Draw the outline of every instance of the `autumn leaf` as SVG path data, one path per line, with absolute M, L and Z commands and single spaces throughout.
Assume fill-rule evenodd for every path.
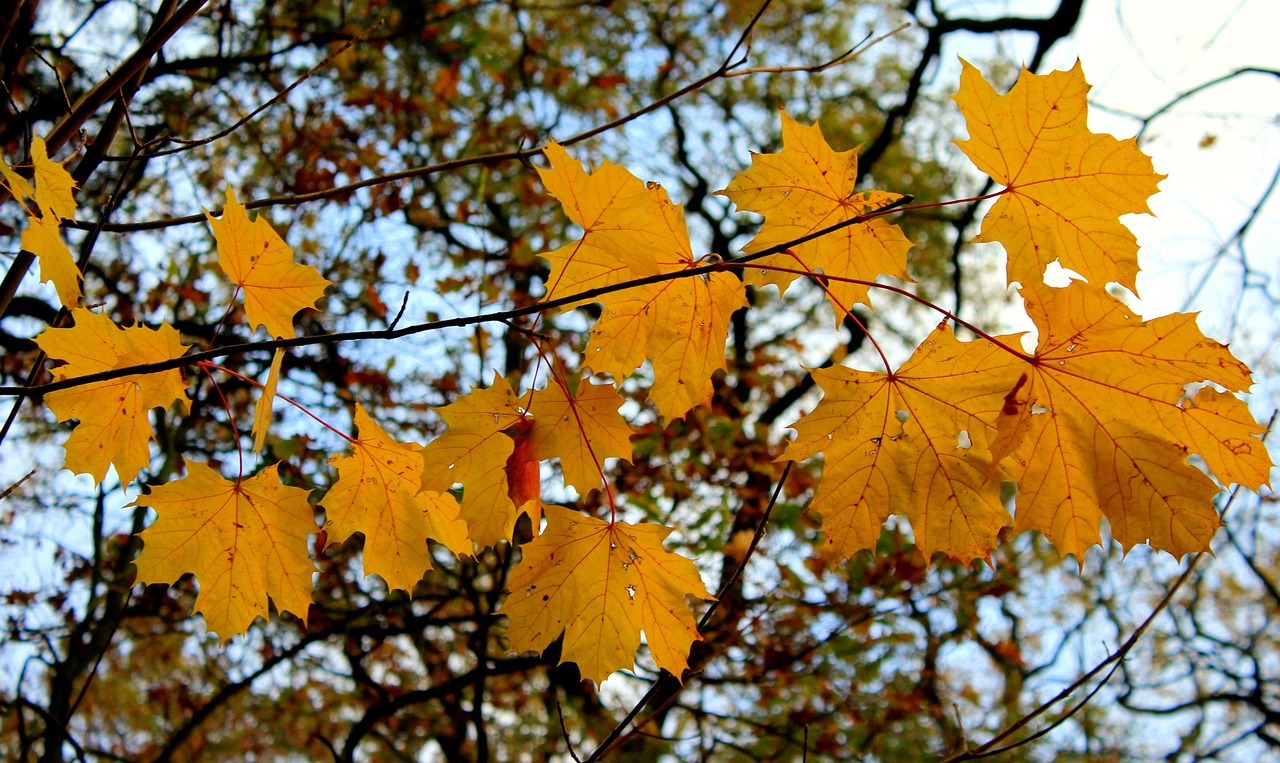
M 22 235 L 21 247 L 36 256 L 40 266 L 41 282 L 52 282 L 63 306 L 73 308 L 78 304 L 82 294 L 80 284 L 82 276 L 61 234 L 60 223 L 62 219 L 73 219 L 76 207 L 73 194 L 75 182 L 62 165 L 49 159 L 44 140 L 35 136 L 31 146 L 35 182 L 34 186 L 0 160 L 0 170 L 4 184 L 28 213 L 28 224 Z M 40 215 L 33 214 L 25 202 L 27 198 L 35 199 Z
M 276 348 L 265 385 L 255 407 L 251 432 L 253 439 L 253 451 L 258 454 L 262 451 L 272 419 L 272 408 L 280 376 L 285 352 L 285 348 Z
M 509 493 L 508 479 L 504 467 L 514 450 L 513 440 L 503 431 L 525 419 L 519 400 L 505 379 L 495 373 L 492 385 L 486 389 L 478 389 L 447 406 L 437 409 L 447 425 L 446 431 L 423 449 L 424 463 L 421 474 L 421 489 L 441 494 L 458 482 L 464 486 L 461 514 L 473 540 L 482 547 L 510 541 L 518 513 Z
M 527 514 L 535 531 L 540 526 L 542 502 L 541 458 L 534 454 L 530 435 L 533 425 L 532 419 L 527 417 L 508 430 L 514 446 L 503 468 L 507 482 L 507 494 L 514 508 L 517 519 L 521 513 Z
M 724 350 L 731 313 L 747 305 L 741 281 L 729 273 L 713 273 L 706 276 L 682 278 L 620 291 L 600 298 L 603 308 L 586 349 L 586 365 L 619 381 L 630 376 L 647 358 L 653 362 L 654 382 L 648 394 L 666 419 L 678 418 L 710 398 L 712 373 L 724 368 Z M 542 256 L 551 263 L 546 299 L 646 276 L 687 270 L 699 264 L 692 252 L 682 209 L 673 205 L 662 186 L 644 183 L 623 169 L 607 163 L 591 174 L 554 142 L 545 149 L 553 168 L 539 171 L 545 186 L 564 205 L 571 218 L 585 229 L 581 239 Z
M 421 489 L 424 459 L 421 447 L 416 443 L 401 443 L 394 440 L 357 404 L 354 419 L 359 434 L 351 455 L 331 458 L 328 462 L 338 469 L 340 477 L 321 501 L 327 516 L 326 528 L 330 542 L 342 542 L 358 531 L 364 535 L 363 559 L 366 573 L 380 575 L 390 588 L 410 591 L 432 565 L 427 539 L 435 540 L 456 554 L 471 554 L 473 550 L 466 525 L 459 517 L 459 506 L 451 494 Z
M 13 171 L 12 167 L 0 159 L 0 176 L 4 185 L 9 191 L 12 197 L 20 203 L 26 209 L 25 199 L 34 197 L 34 188 L 27 179 Z
M 293 258 L 293 252 L 263 217 L 250 221 L 244 206 L 237 201 L 234 192 L 228 187 L 223 215 L 218 219 L 205 212 L 217 242 L 220 266 L 232 282 L 243 289 L 246 316 L 252 329 L 263 326 L 274 337 L 294 337 L 293 317 L 300 309 L 313 308 L 330 283 L 313 267 L 296 263 Z
M 529 412 L 533 420 L 529 434 L 531 455 L 536 461 L 559 457 L 565 483 L 584 496 L 600 488 L 605 460 L 609 458 L 630 459 L 632 452 L 630 441 L 632 431 L 618 411 L 624 401 L 611 385 L 596 385 L 583 378 L 578 384 L 576 394 L 571 396 L 558 383 L 551 383 L 544 389 L 535 391 Z
M 1040 288 L 1024 290 L 1025 304 L 1038 329 L 1039 342 L 1033 361 L 1008 385 L 992 448 L 1018 486 L 1016 530 L 1035 529 L 1045 533 L 1061 552 L 1081 559 L 1086 548 L 1100 541 L 1099 519 L 1106 515 L 1114 538 L 1126 548 L 1144 542 L 1178 556 L 1207 549 L 1220 520 L 1211 500 L 1220 489 L 1203 471 L 1187 461 L 1193 452 L 1221 479 L 1255 489 L 1267 481 L 1271 460 L 1261 439 L 1263 431 L 1240 399 L 1209 388 L 1188 396 L 1187 386 L 1209 381 L 1233 392 L 1246 392 L 1251 384 L 1249 370 L 1222 345 L 1203 336 L 1192 314 L 1175 314 L 1144 322 L 1122 303 L 1085 284 L 1076 283 L 1064 289 Z
M 781 111 L 783 150 L 774 154 L 752 154 L 752 167 L 740 173 L 721 194 L 731 199 L 739 209 L 763 214 L 765 220 L 759 232 L 742 251 L 747 254 L 763 251 L 881 208 L 900 198 L 898 194 L 876 191 L 854 193 L 857 176 L 857 149 L 837 153 L 827 143 L 818 125 L 803 126 Z M 899 227 L 880 218 L 855 224 L 792 248 L 787 252 L 764 257 L 754 264 L 807 271 L 872 282 L 882 275 L 907 280 L 906 257 L 911 244 Z M 867 285 L 834 280 L 826 288 L 838 323 L 856 303 L 869 304 Z M 799 275 L 754 267 L 744 271 L 746 283 L 753 285 L 776 285 L 784 291 Z
M 48 215 L 42 217 L 28 217 L 28 227 L 22 233 L 21 248 L 37 256 L 40 267 L 41 282 L 53 282 L 59 300 L 64 307 L 73 308 L 79 303 L 82 293 L 80 282 L 81 274 L 72 254 L 64 240 L 56 218 Z
M 1122 214 L 1150 212 L 1147 202 L 1164 176 L 1154 172 L 1150 158 L 1141 152 L 1133 139 L 1121 140 L 1087 130 L 1087 93 L 1089 89 L 1078 61 L 1073 69 L 1038 76 L 1024 69 L 1010 93 L 1000 96 L 973 66 L 964 61 L 960 91 L 953 97 L 965 117 L 970 137 L 955 142 L 978 168 L 1006 187 L 984 218 L 978 242 L 1001 242 L 1008 253 L 1007 281 L 1031 285 L 1040 283 L 1047 265 L 1056 261 L 1099 287 L 1113 280 L 1136 293 L 1137 247 L 1135 236 L 1118 220 Z
M 245 633 L 256 617 L 268 617 L 268 597 L 278 610 L 292 612 L 305 622 L 311 601 L 312 577 L 315 567 L 309 557 L 307 535 L 318 531 L 308 499 L 308 490 L 281 485 L 275 464 L 248 479 L 235 482 L 226 480 L 208 466 L 188 460 L 186 478 L 155 487 L 133 504 L 153 508 L 158 518 L 139 536 L 145 544 L 137 559 L 138 582 L 172 584 L 187 571 L 194 574 L 200 586 L 194 611 L 204 615 L 208 631 L 218 634 L 224 644 L 232 635 Z
M 1017 361 L 991 342 L 959 342 L 945 323 L 935 329 L 904 365 L 890 375 L 838 367 L 811 370 L 825 395 L 814 411 L 792 426 L 799 434 L 787 450 L 786 458 L 798 460 L 825 453 L 823 479 L 809 507 L 822 515 L 827 554 L 841 560 L 861 549 L 874 548 L 884 522 L 893 514 L 906 516 L 914 531 L 916 542 L 927 560 L 936 551 L 961 561 L 989 558 L 1000 530 L 1011 522 L 1001 502 L 999 481 L 988 480 L 989 454 L 986 448 L 1009 378 L 993 371 Z
M 664 193 L 655 193 L 624 168 L 606 161 L 593 173 L 589 173 L 558 144 L 553 141 L 543 150 L 552 167 L 536 169 L 544 186 L 551 195 L 561 202 L 567 216 L 583 229 L 583 236 L 576 241 L 540 256 L 552 263 L 547 281 L 547 300 L 628 279 L 660 273 L 658 262 L 673 263 L 683 260 L 690 248 L 681 210 L 672 204 Z
M 60 421 L 80 420 L 66 443 L 66 467 L 76 473 L 90 474 L 100 484 L 113 464 L 122 483 L 130 483 L 150 461 L 149 441 L 154 435 L 147 415 L 151 408 L 167 408 L 176 402 L 186 408 L 186 384 L 180 370 L 171 370 L 157 373 L 139 374 L 48 393 L 44 400 Z M 67 362 L 51 370 L 56 380 L 75 378 L 103 371 L 168 360 L 182 356 L 186 350 L 176 329 L 164 323 L 156 330 L 141 326 L 121 328 L 106 316 L 79 307 L 71 312 L 74 327 L 48 329 L 36 338 L 37 345 L 52 359 Z
M 508 615 L 508 637 L 512 651 L 542 651 L 563 633 L 562 662 L 576 662 L 583 677 L 600 683 L 616 670 L 633 668 L 642 630 L 657 665 L 681 680 L 692 642 L 700 637 L 686 597 L 710 598 L 692 561 L 664 549 L 662 543 L 672 529 L 654 524 L 610 523 L 557 506 L 546 506 L 547 527 L 544 533 L 522 547 L 522 559 L 513 571 L 501 613 Z
M 59 221 L 66 219 L 74 220 L 76 206 L 73 194 L 75 183 L 72 177 L 61 164 L 51 160 L 48 156 L 45 141 L 38 136 L 32 139 L 31 150 L 35 181 L 34 198 L 43 215 Z

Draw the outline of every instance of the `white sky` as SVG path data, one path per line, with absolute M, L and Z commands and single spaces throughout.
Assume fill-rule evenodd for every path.
M 1149 126 L 1141 146 L 1154 157 L 1156 169 L 1169 175 L 1150 204 L 1157 217 L 1129 217 L 1143 247 L 1139 290 L 1150 316 L 1187 308 L 1184 303 L 1220 247 L 1227 242 L 1263 194 L 1280 160 L 1280 77 L 1252 73 L 1195 95 Z M 1054 48 L 1050 62 L 1061 68 L 1079 57 L 1092 84 L 1091 101 L 1098 106 L 1139 115 L 1150 114 L 1184 91 L 1245 66 L 1280 69 L 1280 47 L 1273 38 L 1280 27 L 1280 3 L 1270 0 L 1206 2 L 1139 0 L 1094 0 L 1087 3 L 1076 37 Z M 1235 253 L 1228 253 L 1191 307 L 1205 310 L 1202 327 L 1211 334 L 1230 329 L 1230 315 L 1237 306 L 1242 269 Z M 1272 295 L 1280 294 L 1277 286 L 1280 232 L 1280 197 L 1265 205 L 1247 240 L 1250 265 Z M 1140 123 L 1094 108 L 1090 126 L 1128 138 Z M 1241 318 L 1266 319 L 1274 334 L 1275 308 L 1249 299 L 1244 306 L 1256 312 Z M 1211 146 L 1200 146 L 1208 136 L 1214 138 Z

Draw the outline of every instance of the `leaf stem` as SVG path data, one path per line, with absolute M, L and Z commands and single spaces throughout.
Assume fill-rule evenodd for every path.
M 277 392 L 276 397 L 288 403 L 352 445 L 356 445 L 358 441 L 354 438 L 346 434 L 319 417 L 305 406 L 291 398 Z M 209 368 L 219 370 L 248 383 L 260 389 L 264 389 L 265 385 L 251 378 L 226 367 L 207 361 L 199 361 L 197 365 L 208 372 Z
M 815 272 L 792 250 L 787 250 L 786 254 L 790 255 L 804 270 L 805 274 L 818 284 L 826 296 L 837 309 L 844 313 L 845 318 L 855 323 L 870 342 L 879 355 L 885 370 L 885 375 L 892 375 L 893 370 L 882 348 L 862 320 L 831 291 L 828 284 L 832 279 L 826 276 Z M 756 267 L 762 270 L 773 270 L 778 273 L 780 270 L 757 264 Z M 781 272 L 795 272 L 789 270 L 785 270 Z
M 228 417 L 228 423 L 234 433 L 238 463 L 238 473 L 236 481 L 237 489 L 243 479 L 244 470 L 243 459 L 243 451 L 240 441 L 240 433 L 235 423 L 235 417 L 221 388 L 212 374 L 212 369 L 218 368 L 240 377 L 240 375 L 210 363 L 202 363 L 198 366 L 205 372 L 222 402 Z
M 1035 362 L 1035 357 L 1011 346 L 970 322 L 963 319 L 946 309 L 904 288 L 874 281 L 816 273 L 810 270 L 803 270 L 756 263 L 750 267 L 776 272 L 780 272 L 866 286 L 870 288 L 885 290 L 908 298 L 942 315 L 949 320 L 1022 360 L 1031 363 Z M 724 264 L 734 268 L 744 267 L 736 261 L 729 261 Z

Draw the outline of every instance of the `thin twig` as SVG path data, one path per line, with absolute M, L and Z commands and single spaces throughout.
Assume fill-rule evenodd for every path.
M 232 134 L 277 103 L 296 88 L 311 78 L 319 71 L 356 44 L 363 41 L 370 34 L 382 25 L 383 21 L 380 17 L 371 27 L 348 41 L 323 59 L 294 81 L 271 98 L 257 107 L 230 126 L 212 135 L 197 139 L 184 139 L 166 136 L 155 138 L 148 144 L 153 145 L 160 142 L 169 142 L 181 144 L 174 148 L 158 150 L 147 155 L 147 159 L 185 152 L 215 142 Z
M 28 473 L 4 490 L 0 495 L 0 500 L 4 500 L 20 486 L 36 473 L 36 468 L 32 468 Z
M 721 587 L 715 599 L 699 621 L 698 628 L 700 632 L 705 629 L 724 598 L 741 577 L 748 563 L 762 538 L 772 511 L 781 495 L 785 483 L 795 461 L 788 461 L 757 527 L 751 543 L 729 579 Z M 673 681 L 678 683 L 676 678 L 664 670 L 641 699 L 633 706 L 624 719 L 615 726 L 585 762 L 592 763 L 599 760 L 616 744 L 624 742 L 634 731 L 623 737 L 623 733 L 660 691 L 668 689 Z M 666 702 L 673 701 L 677 695 L 673 694 Z
M 755 67 L 738 69 L 725 76 L 729 78 L 758 74 L 766 74 L 805 73 L 816 74 L 852 61 L 876 45 L 912 27 L 912 23 L 906 22 L 872 40 L 870 34 L 855 46 L 843 54 L 820 64 L 771 67 Z
M 563 737 L 570 755 L 576 763 L 583 763 L 576 752 L 565 723 L 562 707 L 560 702 L 557 698 L 556 706 Z
M 643 277 L 595 288 L 518 308 L 426 322 L 393 329 L 354 331 L 258 341 L 224 346 L 163 361 L 108 370 L 29 387 L 0 386 L 0 396 L 36 397 L 56 391 L 138 374 L 145 374 L 197 365 L 201 362 L 257 351 L 371 340 L 392 340 L 423 333 L 495 322 L 505 322 L 525 316 L 553 310 L 578 303 L 596 301 L 599 297 L 632 288 L 737 269 L 747 263 L 776 254 L 851 226 L 863 223 L 899 210 L 895 203 L 757 252 L 682 270 Z M 872 284 L 877 288 L 895 289 L 887 285 Z
M 1013 735 L 1093 679 L 1110 665 L 1118 665 L 1136 645 L 1154 621 L 1169 605 L 1176 594 L 1191 576 L 1205 553 L 1193 554 L 1185 569 L 1146 618 L 1133 632 L 1121 647 L 1101 661 L 1056 695 L 1014 722 L 997 735 L 973 750 L 966 750 L 943 760 L 943 763 L 954 763 L 986 757 L 999 744 Z M 1238 486 L 1230 495 L 1221 512 L 1224 516 L 1241 490 Z M 1106 681 L 1105 679 L 1085 699 L 1086 703 Z M 1083 703 L 1072 709 L 1069 714 L 1073 714 L 1083 707 Z M 1063 721 L 1068 715 L 1051 724 L 1051 729 Z M 1114 666 L 1108 676 L 1115 671 Z

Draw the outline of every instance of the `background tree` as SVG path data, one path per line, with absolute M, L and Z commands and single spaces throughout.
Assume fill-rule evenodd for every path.
M 904 189 L 925 200 L 982 194 L 938 142 L 961 133 L 936 72 L 957 35 L 1019 33 L 1032 71 L 1077 22 L 1082 4 L 1067 0 L 1035 17 L 970 18 L 933 5 L 772 3 L 755 23 L 743 65 L 724 70 L 759 8 L 738 3 L 493 4 L 320 2 L 52 3 L 18 5 L 0 48 L 7 97 L 0 135 L 5 157 L 22 157 L 32 134 L 46 136 L 82 187 L 74 242 L 90 299 L 119 322 L 168 320 L 205 348 L 241 343 L 252 335 L 228 285 L 210 272 L 215 249 L 200 209 L 220 207 L 225 185 L 274 222 L 291 245 L 333 283 L 320 312 L 303 315 L 303 334 L 385 327 L 402 315 L 450 317 L 532 304 L 548 277 L 542 253 L 572 238 L 571 227 L 529 166 L 537 146 L 582 135 L 574 153 L 617 162 L 663 183 L 686 208 L 703 252 L 733 252 L 757 225 L 716 195 L 753 151 L 777 151 L 777 107 L 821 126 L 837 148 L 863 144 L 858 163 L 865 186 Z M 783 428 L 813 404 L 815 382 L 804 370 L 870 351 L 857 323 L 815 332 L 831 318 L 822 293 L 790 291 L 763 320 L 744 310 L 732 321 L 730 365 L 710 405 L 666 426 L 640 407 L 634 466 L 613 475 L 630 517 L 681 524 L 680 544 L 726 592 L 692 658 L 696 679 L 679 688 L 643 660 L 636 678 L 620 675 L 598 690 L 552 649 L 538 658 L 506 654 L 498 605 L 512 558 L 501 549 L 464 563 L 441 557 L 410 597 L 361 574 L 358 541 L 325 550 L 309 627 L 282 615 L 220 650 L 190 613 L 195 585 L 131 587 L 138 532 L 150 521 L 116 483 L 96 489 L 57 473 L 50 416 L 30 403 L 8 431 L 6 453 L 22 453 L 37 469 L 3 501 L 4 541 L 23 555 L 8 591 L 3 749 L 15 758 L 222 759 L 238 757 L 540 759 L 593 750 L 652 682 L 655 694 L 617 754 L 644 760 L 669 750 L 714 759 L 870 755 L 893 760 L 953 752 L 1024 716 L 1076 661 L 1069 648 L 1091 611 L 1109 612 L 1125 634 L 1134 615 L 1108 595 L 1132 591 L 1133 562 L 1104 561 L 1102 583 L 1076 575 L 1041 538 L 1022 537 L 1004 547 L 996 570 L 925 561 L 902 529 L 886 529 L 877 553 L 832 566 L 808 551 L 820 526 L 803 508 L 820 466 L 798 465 L 774 504 Z M 358 401 L 405 439 L 427 441 L 444 427 L 431 411 L 500 374 L 530 379 L 538 358 L 525 327 L 488 325 L 390 343 L 328 344 L 289 352 L 281 390 L 327 420 L 345 424 Z M 902 215 L 920 293 L 986 326 L 1001 320 L 1002 286 L 967 250 L 978 205 Z M 208 378 L 195 384 L 190 416 L 156 416 L 159 449 L 141 482 L 160 484 L 181 472 L 181 454 L 230 465 L 239 445 Z M 42 364 L 30 337 L 63 318 L 16 254 L 2 288 L 5 383 L 25 383 Z M 1185 708 L 1229 707 L 1253 742 L 1272 745 L 1264 659 L 1247 673 L 1188 657 L 1180 677 L 1217 673 L 1239 685 L 1194 692 Z M 289 411 L 272 429 L 261 464 L 279 460 L 286 481 L 325 485 L 335 478 L 324 460 L 343 445 Z M 1133 746 L 1113 705 L 1087 704 L 1038 754 L 1124 755 Z M 1252 592 L 1266 580 L 1264 504 L 1254 504 L 1230 538 L 1250 562 L 1238 585 Z M 863 319 L 902 355 L 933 316 L 891 309 Z M 1193 623 L 1150 643 L 1169 651 L 1230 620 L 1196 613 L 1218 594 L 1203 578 L 1185 611 Z M 592 307 L 541 324 L 539 341 L 572 358 Z M 1125 671 L 1120 706 L 1161 712 L 1168 687 Z M 248 421 L 256 389 L 230 376 L 217 378 L 236 421 Z M 263 379 L 271 354 L 254 352 L 221 361 L 237 374 Z M 1264 619 L 1217 636 L 1254 656 Z M 1077 607 L 1042 606 L 1035 591 L 1047 580 Z M 551 499 L 592 513 L 601 499 L 552 490 Z M 844 54 L 906 21 L 914 26 L 854 57 Z M 768 515 L 768 533 L 740 579 L 735 574 Z M 967 654 L 994 670 L 956 670 Z

